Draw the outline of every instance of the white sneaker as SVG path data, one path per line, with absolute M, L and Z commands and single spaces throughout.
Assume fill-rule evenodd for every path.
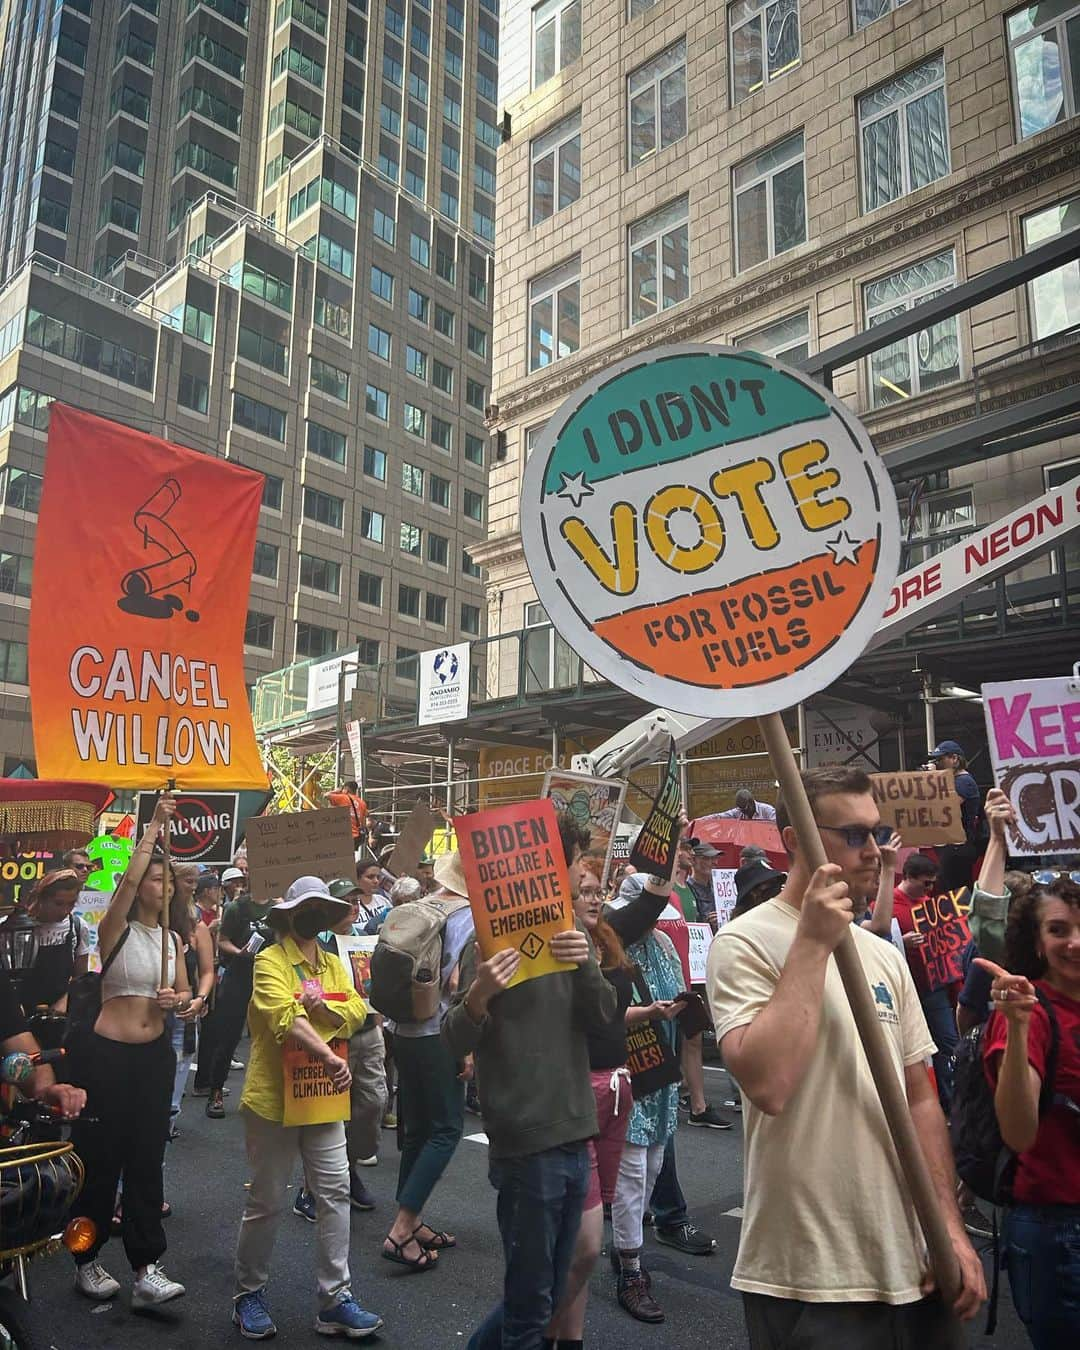
M 150 1264 L 145 1268 L 145 1272 L 134 1284 L 132 1295 L 132 1308 L 137 1309 L 157 1305 L 184 1295 L 186 1291 L 184 1286 L 166 1275 L 160 1264 Z
M 356 1165 L 364 1167 L 375 1167 L 378 1163 L 378 1155 L 372 1155 L 371 1157 L 356 1159 Z
M 96 1261 L 77 1266 L 75 1274 L 75 1288 L 85 1296 L 98 1301 L 105 1301 L 115 1296 L 120 1288 L 119 1282 L 106 1271 L 100 1262 Z
M 230 1070 L 235 1071 L 242 1070 L 245 1066 L 243 1062 L 233 1058 L 230 1062 Z

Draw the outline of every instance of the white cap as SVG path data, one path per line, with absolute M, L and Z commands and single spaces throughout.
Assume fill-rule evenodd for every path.
M 224 870 L 221 879 L 223 883 L 235 880 L 246 880 L 246 875 L 240 868 L 234 867 L 229 867 Z

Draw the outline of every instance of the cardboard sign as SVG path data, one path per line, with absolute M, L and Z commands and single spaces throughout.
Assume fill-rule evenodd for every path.
M 864 428 L 837 398 L 797 372 L 747 350 L 689 344 L 651 349 L 611 366 L 577 389 L 548 421 L 524 471 L 520 515 L 525 556 L 539 598 L 561 636 L 585 662 L 620 687 L 664 708 L 711 717 L 755 716 L 785 708 L 828 686 L 845 671 L 877 629 L 896 574 L 900 534 L 895 491 Z
M 303 876 L 314 876 L 328 882 L 338 877 L 354 877 L 356 870 L 354 847 L 349 811 L 344 807 L 258 817 L 248 821 L 247 840 L 250 890 L 252 899 L 257 903 L 282 897 L 292 882 Z
M 703 984 L 706 980 L 707 959 L 714 935 L 710 923 L 689 923 L 687 926 L 690 938 L 689 955 L 690 980 L 691 984 Z
M 304 1048 L 287 1041 L 282 1048 L 283 1078 L 283 1123 L 286 1127 L 323 1124 L 347 1120 L 350 1115 L 350 1092 L 335 1090 L 323 1064 Z M 347 1059 L 348 1041 L 340 1038 L 330 1041 L 330 1048 L 342 1059 Z
M 630 861 L 638 871 L 665 877 L 671 876 L 677 850 L 680 830 L 681 789 L 677 753 L 673 740 L 659 794 L 632 847 Z
M 982 691 L 990 751 L 997 783 L 1009 798 L 1016 814 L 1017 826 L 1010 830 L 1009 852 L 1024 855 L 1080 852 L 1080 692 L 1069 687 L 1074 681 L 1061 677 L 982 685 Z
M 541 796 L 552 800 L 557 812 L 565 812 L 589 830 L 591 841 L 589 856 L 603 861 L 601 883 L 606 886 L 609 876 L 616 830 L 621 817 L 627 784 L 617 779 L 593 777 L 561 770 L 549 770 L 545 777 Z
M 513 984 L 573 967 L 556 961 L 549 948 L 549 938 L 574 926 L 570 886 L 552 801 L 541 800 L 453 818 L 479 945 L 484 960 L 507 948 L 517 948 L 523 956 Z
M 178 863 L 199 862 L 214 865 L 228 865 L 234 855 L 237 823 L 238 793 L 193 793 L 183 792 L 176 795 L 177 807 L 170 830 L 170 840 L 173 859 Z M 153 815 L 157 799 L 157 793 L 140 792 L 138 796 L 137 817 L 137 837 L 141 838 Z
M 712 880 L 718 928 L 725 926 L 729 921 L 737 900 L 737 889 L 735 883 L 735 869 L 725 868 L 712 869 Z
M 41 778 L 105 781 L 114 788 L 152 788 L 173 777 L 187 788 L 266 788 L 267 776 L 254 732 L 245 679 L 243 639 L 263 476 L 246 468 L 54 402 L 51 407 L 45 475 L 37 528 L 29 638 L 29 670 L 35 751 Z
M 438 648 L 421 652 L 418 657 L 418 725 L 429 725 L 465 720 L 469 714 L 470 670 L 470 643 L 464 642 L 445 648 Z
M 965 842 L 965 833 L 961 815 L 961 805 L 952 773 L 943 771 L 897 772 L 870 774 L 873 792 L 883 823 L 890 824 L 900 835 L 905 845 L 914 847 Z
M 926 940 L 922 946 L 908 949 L 922 965 L 930 992 L 964 980 L 962 954 L 971 937 L 966 915 L 971 906 L 971 892 L 967 887 L 927 899 L 912 907 L 912 920 L 915 931 L 924 934 Z
M 394 848 L 386 864 L 386 869 L 396 876 L 412 874 L 424 853 L 427 845 L 437 828 L 444 823 L 443 817 L 431 809 L 426 802 L 418 802 L 406 820 L 400 831 Z
M 357 992 L 366 998 L 369 989 L 371 956 L 378 942 L 377 935 L 335 935 L 336 944 L 339 957 Z

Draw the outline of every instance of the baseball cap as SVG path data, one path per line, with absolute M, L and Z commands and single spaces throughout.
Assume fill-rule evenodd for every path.
M 932 759 L 937 759 L 946 755 L 957 755 L 966 759 L 962 746 L 955 740 L 947 739 L 942 741 L 935 747 L 928 752 L 928 757 Z
M 195 885 L 195 894 L 197 895 L 213 888 L 219 887 L 222 884 L 216 874 L 207 872 L 203 872 L 199 877 Z
M 358 892 L 358 886 L 355 880 L 342 877 L 332 880 L 328 885 L 329 894 L 336 899 L 347 899 Z
M 702 858 L 714 858 L 720 856 L 720 851 L 711 844 L 707 842 L 700 842 L 694 845 L 693 850 L 694 856 Z
M 234 880 L 246 880 L 246 875 L 241 868 L 234 867 L 227 867 L 222 874 L 221 879 L 222 883 Z

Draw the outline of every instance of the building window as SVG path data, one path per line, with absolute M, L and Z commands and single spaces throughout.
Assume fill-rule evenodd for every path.
M 532 9 L 533 87 L 538 87 L 550 79 L 559 71 L 578 59 L 581 48 L 581 0 L 546 0 Z
M 734 169 L 736 244 L 736 271 L 742 271 L 805 242 L 806 224 L 803 133 L 801 131 L 740 164 Z
M 576 352 L 580 342 L 580 291 L 579 280 L 580 258 L 576 257 L 529 282 L 529 319 L 528 370 L 535 371 Z
M 453 392 L 454 372 L 453 367 L 435 358 L 432 365 L 432 385 L 441 392 L 451 396 Z
M 421 543 L 422 533 L 420 527 L 402 522 L 399 527 L 399 550 L 417 558 L 421 557 Z
M 800 59 L 799 0 L 738 0 L 727 8 L 730 34 L 729 63 L 731 70 L 731 95 L 733 104 L 758 91 L 769 81 L 777 79 L 798 65 Z
M 344 403 L 348 403 L 350 381 L 349 372 L 312 356 L 310 363 L 310 382 L 311 388 Z
M 279 559 L 279 550 L 278 546 L 261 539 L 256 541 L 252 569 L 253 575 L 276 581 L 278 577 Z
M 447 598 L 436 593 L 427 592 L 425 596 L 425 611 L 424 616 L 426 621 L 437 626 L 446 626 Z
M 275 620 L 272 615 L 256 611 L 247 611 L 243 641 L 245 646 L 266 650 L 273 650 Z
M 861 147 L 863 211 L 871 211 L 946 175 L 950 167 L 948 131 L 944 81 L 945 77 L 944 57 L 940 54 L 861 97 L 858 103 Z
M 427 545 L 427 560 L 430 564 L 444 568 L 448 566 L 448 552 L 449 544 L 447 538 L 429 531 Z
M 434 315 L 434 327 L 439 334 L 451 340 L 454 336 L 455 320 L 454 312 L 436 303 Z
M 488 336 L 485 330 L 469 324 L 467 332 L 467 342 L 468 350 L 482 359 L 486 359 L 487 353 L 487 344 Z
M 384 541 L 384 531 L 385 519 L 382 513 L 367 507 L 361 507 L 361 520 L 360 535 L 363 540 L 381 545 Z
M 208 413 L 209 397 L 209 385 L 207 381 L 189 372 L 181 371 L 178 390 L 178 401 L 181 405 L 204 415 Z
M 484 441 L 482 437 L 467 432 L 465 438 L 464 455 L 467 462 L 480 466 L 484 465 Z
M 308 419 L 307 426 L 307 449 L 320 457 L 341 465 L 346 462 L 347 437 L 343 433 L 333 430 Z
M 282 508 L 283 490 L 283 479 L 273 474 L 264 473 L 263 489 L 261 499 L 261 507 L 275 511 L 280 512 Z
M 358 583 L 357 598 L 359 603 L 380 609 L 382 603 L 383 581 L 381 576 L 361 570 L 358 574 Z
M 338 637 L 337 632 L 328 628 L 304 622 L 299 620 L 296 624 L 296 641 L 295 654 L 297 659 L 321 658 L 332 654 L 338 647 Z
M 438 247 L 436 253 L 436 274 L 450 285 L 454 285 L 456 276 L 456 266 L 453 253 L 442 247 Z
M 396 679 L 403 682 L 416 683 L 418 676 L 418 652 L 414 649 L 398 645 L 395 650 L 395 657 L 394 674 Z
M 414 289 L 410 289 L 408 297 L 408 310 L 411 317 L 425 324 L 429 323 L 429 310 L 430 304 L 428 296 Z
M 910 515 L 907 525 L 907 541 L 902 563 L 903 569 L 918 565 L 943 551 L 974 530 L 976 521 L 972 489 L 962 489 L 933 493 L 923 496 Z
M 6 595 L 29 598 L 31 593 L 31 584 L 33 559 L 29 556 L 0 551 L 0 595 Z
M 381 646 L 379 639 L 357 637 L 357 655 L 358 663 L 362 666 L 373 667 L 378 665 L 380 660 Z
M 686 136 L 687 128 L 686 73 L 686 47 L 683 39 L 631 73 L 628 79 L 628 99 L 629 163 L 631 167 Z
M 810 349 L 809 340 L 809 315 L 806 310 L 777 321 L 736 340 L 735 345 L 792 364 L 797 364 L 808 357 Z
M 581 183 L 581 115 L 579 110 L 530 143 L 531 172 L 532 224 L 536 225 L 579 199 Z
M 387 474 L 387 457 L 384 451 L 370 445 L 365 445 L 363 453 L 363 471 L 364 475 L 375 480 L 385 482 Z
M 394 217 L 379 208 L 375 208 L 373 216 L 373 232 L 376 238 L 392 246 L 395 244 L 396 228 Z
M 402 462 L 402 491 L 418 497 L 424 497 L 424 470 L 420 467 L 404 462 Z
M 368 383 L 366 387 L 365 400 L 365 410 L 367 414 L 384 422 L 388 421 L 389 397 L 388 392 Z
M 392 274 L 372 264 L 370 276 L 370 287 L 371 293 L 389 304 L 393 304 L 394 278 Z
M 958 381 L 961 368 L 957 317 L 953 316 L 872 354 L 869 359 L 869 379 L 872 407 L 880 407 Z M 955 283 L 955 259 L 952 250 L 948 250 L 863 286 L 867 328 L 872 328 L 952 288 Z
M 238 329 L 237 348 L 237 355 L 268 370 L 287 376 L 288 370 L 288 346 L 241 323 Z
M 410 236 L 410 256 L 414 262 L 426 268 L 430 268 L 430 240 L 413 232 Z
M 481 304 L 486 304 L 488 295 L 487 265 L 484 259 L 471 254 L 469 269 L 468 290 L 470 298 Z
M 426 414 L 424 410 L 406 401 L 403 405 L 403 425 L 406 432 L 411 435 L 421 438 L 426 437 Z
M 479 635 L 480 631 L 480 608 L 474 604 L 462 603 L 460 613 L 460 628 L 463 633 L 474 636 Z
M 336 596 L 340 596 L 340 564 L 336 562 L 302 552 L 299 555 L 299 577 L 300 585 L 324 593 Z
M 449 480 L 432 473 L 429 477 L 429 498 L 433 505 L 444 508 L 449 509 L 451 497 L 451 484 Z
M 343 529 L 344 501 L 336 496 L 305 486 L 303 490 L 303 514 L 306 519 L 339 531 Z
M 466 383 L 466 404 L 474 410 L 485 413 L 487 388 L 482 382 L 469 378 Z
M 463 512 L 466 517 L 475 521 L 482 521 L 484 500 L 482 493 L 465 487 L 462 494 L 463 500 Z
M 473 561 L 467 550 L 462 549 L 462 574 L 467 577 L 475 579 L 479 579 L 482 575 L 481 566 Z
M 690 295 L 688 220 L 688 197 L 684 196 L 629 227 L 630 277 L 630 322 L 634 323 L 681 302 Z
M 428 361 L 428 356 L 426 352 L 407 344 L 406 351 L 406 372 L 417 379 L 427 383 Z
M 373 323 L 369 323 L 368 338 L 368 351 L 383 360 L 389 362 L 391 358 L 391 334 Z
M 854 14 L 855 26 L 857 30 L 866 27 L 908 1 L 906 0 L 854 0 Z
M 1080 325 L 1080 261 L 1074 260 L 1033 280 L 1027 287 L 1032 336 L 1037 340 L 1071 328 Z M 1025 252 L 1057 236 L 1080 228 L 1080 196 L 1023 217 L 1023 243 Z
M 259 401 L 234 392 L 232 422 L 280 443 L 284 443 L 285 439 L 286 415 L 279 410 Z
M 1080 5 L 1066 0 L 1050 0 L 1050 3 L 1025 6 L 1008 16 L 1007 28 L 1017 107 L 1018 132 L 1021 140 L 1075 116 L 1080 108 Z
M 433 415 L 431 419 L 431 428 L 430 435 L 431 443 L 444 452 L 450 453 L 452 448 L 452 427 L 451 423 Z

